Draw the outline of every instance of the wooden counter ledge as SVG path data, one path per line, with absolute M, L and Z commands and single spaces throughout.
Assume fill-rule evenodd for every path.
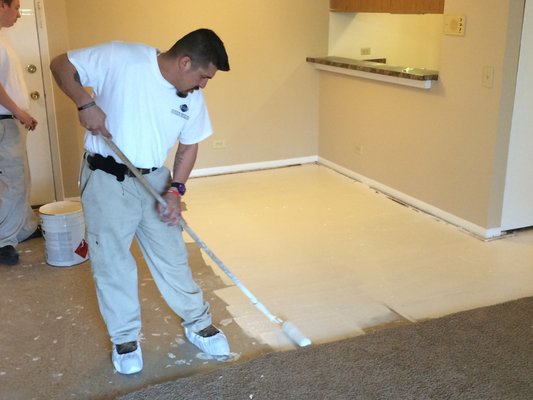
M 427 89 L 431 88 L 433 82 L 438 80 L 438 71 L 421 68 L 416 68 L 401 66 L 395 66 L 389 65 L 379 62 L 360 60 L 330 56 L 325 57 L 307 57 L 306 61 L 313 64 L 317 69 L 332 72 L 386 82 Z

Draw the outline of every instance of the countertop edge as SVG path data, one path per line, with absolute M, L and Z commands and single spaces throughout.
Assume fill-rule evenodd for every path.
M 329 56 L 324 57 L 307 57 L 306 61 L 310 63 L 343 69 L 363 72 L 373 74 L 385 75 L 386 76 L 419 81 L 438 81 L 439 77 L 439 72 L 434 70 L 429 70 L 421 68 L 415 68 L 400 66 L 393 66 L 377 62 L 376 62 Z

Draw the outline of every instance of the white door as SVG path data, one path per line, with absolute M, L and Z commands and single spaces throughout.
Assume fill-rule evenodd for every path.
M 533 69 L 533 0 L 526 0 L 521 43 L 519 65 L 512 122 L 507 170 L 502 215 L 501 230 L 508 230 L 533 226 L 533 159 L 531 155 L 531 149 L 533 149 L 533 95 L 533 77 L 531 73 Z
M 27 145 L 31 176 L 31 197 L 30 201 L 32 205 L 42 205 L 55 200 L 55 191 L 52 164 L 49 125 L 47 119 L 43 78 L 36 13 L 34 0 L 21 0 L 21 17 L 13 27 L 2 29 L 3 34 L 8 37 L 19 57 L 23 67 L 29 92 L 33 98 L 30 101 L 30 114 L 39 122 L 36 130 L 29 132 Z

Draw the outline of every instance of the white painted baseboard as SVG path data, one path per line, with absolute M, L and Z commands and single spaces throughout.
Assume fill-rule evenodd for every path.
M 332 169 L 344 175 L 354 179 L 394 199 L 396 199 L 407 205 L 439 219 L 445 222 L 458 227 L 482 239 L 492 239 L 500 237 L 506 233 L 498 228 L 487 229 L 470 222 L 417 199 L 357 173 L 332 162 L 326 159 L 319 157 L 319 163 Z
M 238 164 L 220 167 L 197 169 L 193 170 L 190 176 L 193 177 L 197 177 L 217 175 L 258 170 L 276 168 L 302 164 L 315 163 L 318 161 L 318 156 L 309 156 L 307 157 L 269 161 L 254 163 Z

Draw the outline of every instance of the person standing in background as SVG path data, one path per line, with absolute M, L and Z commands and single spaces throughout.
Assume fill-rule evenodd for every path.
M 38 123 L 28 112 L 29 108 L 29 101 L 28 92 L 24 79 L 20 61 L 9 43 L 3 35 L 1 29 L 13 26 L 20 17 L 20 0 L 0 0 L 0 264 L 13 265 L 18 264 L 19 256 L 15 248 L 17 244 L 30 238 L 40 236 L 37 218 L 29 203 L 30 183 L 29 168 L 26 147 L 27 130 L 33 131 Z

